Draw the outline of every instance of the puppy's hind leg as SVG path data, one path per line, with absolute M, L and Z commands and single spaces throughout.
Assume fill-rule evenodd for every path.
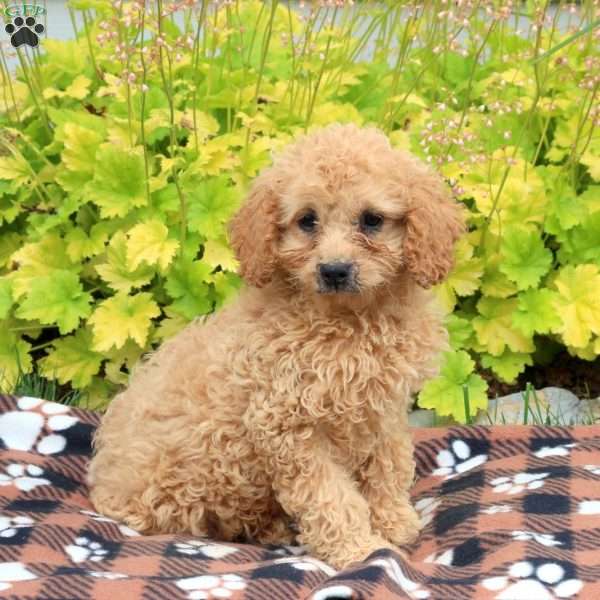
M 214 529 L 214 521 L 203 503 L 196 501 L 192 503 L 181 503 L 166 490 L 159 485 L 152 483 L 143 492 L 125 497 L 120 497 L 113 487 L 105 487 L 101 484 L 96 485 L 92 488 L 90 497 L 97 512 L 123 523 L 140 533 L 147 534 L 172 533 L 190 533 L 197 536 L 209 536 Z

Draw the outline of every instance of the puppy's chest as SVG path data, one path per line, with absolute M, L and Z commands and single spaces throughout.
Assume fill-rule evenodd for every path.
M 324 441 L 330 457 L 337 463 L 343 465 L 350 470 L 357 471 L 368 459 L 374 450 L 379 433 L 379 427 L 373 422 L 366 421 L 359 423 L 339 423 L 323 428 Z
M 302 408 L 313 411 L 314 416 L 331 417 L 335 423 L 341 418 L 353 424 L 375 421 L 385 413 L 389 405 L 407 396 L 411 387 L 409 380 L 417 374 L 407 358 L 406 351 L 401 339 L 393 338 L 384 341 L 357 334 L 341 338 L 322 338 L 300 345 L 292 343 L 284 352 L 279 362 L 286 379 L 294 388 L 293 393 L 299 400 Z

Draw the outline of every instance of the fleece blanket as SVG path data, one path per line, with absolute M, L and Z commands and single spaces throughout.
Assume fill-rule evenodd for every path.
M 302 547 L 267 547 L 226 543 L 184 535 L 142 536 L 126 526 L 94 512 L 86 493 L 85 474 L 93 432 L 100 418 L 97 414 L 29 397 L 0 397 L 0 597 L 24 599 L 82 599 L 297 600 L 377 599 L 484 600 L 545 600 L 569 598 L 597 600 L 600 595 L 600 427 L 460 427 L 414 431 L 418 476 L 412 497 L 425 525 L 420 539 L 403 554 L 382 550 L 340 572 L 306 554 Z

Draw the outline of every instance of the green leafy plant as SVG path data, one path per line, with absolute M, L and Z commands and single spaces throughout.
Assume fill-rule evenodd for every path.
M 447 313 L 452 348 L 438 377 L 426 385 L 418 402 L 464 422 L 486 405 L 486 385 L 477 371 L 488 369 L 503 381 L 512 381 L 552 342 L 587 361 L 600 354 L 600 149 L 598 96 L 600 56 L 594 2 L 575 6 L 528 1 L 516 14 L 509 4 L 484 0 L 463 3 L 321 2 L 298 7 L 275 1 L 145 3 L 98 0 L 72 0 L 73 23 L 82 23 L 71 41 L 43 40 L 43 51 L 17 50 L 17 76 L 10 73 L 8 48 L 0 56 L 0 369 L 7 380 L 35 371 L 85 394 L 91 406 L 104 406 L 141 356 L 196 317 L 219 309 L 241 286 L 224 227 L 243 197 L 251 180 L 295 134 L 336 121 L 378 125 L 388 133 L 394 146 L 414 153 L 443 173 L 464 207 L 470 230 L 456 248 L 456 268 L 436 292 Z

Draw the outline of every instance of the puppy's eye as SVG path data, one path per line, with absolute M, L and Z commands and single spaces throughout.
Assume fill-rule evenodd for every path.
M 316 213 L 314 211 L 310 211 L 305 214 L 298 220 L 298 224 L 299 228 L 306 232 L 311 233 L 315 231 L 317 226 L 318 221 Z
M 366 211 L 361 214 L 359 224 L 362 231 L 367 233 L 376 231 L 380 229 L 382 225 L 384 220 L 383 216 L 370 211 Z

